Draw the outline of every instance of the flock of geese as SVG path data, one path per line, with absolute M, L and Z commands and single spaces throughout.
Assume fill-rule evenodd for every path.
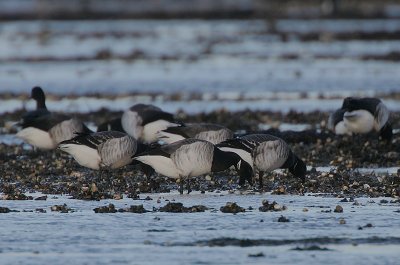
M 177 122 L 172 114 L 168 113 L 153 105 L 137 104 L 122 113 L 121 117 L 99 125 L 97 132 L 93 132 L 81 121 L 76 118 L 62 114 L 51 112 L 46 108 L 45 94 L 40 87 L 34 87 L 31 92 L 31 96 L 36 102 L 36 110 L 25 113 L 18 124 L 21 130 L 15 135 L 25 142 L 37 148 L 51 150 L 57 148 L 69 154 L 82 166 L 96 170 L 107 168 L 115 169 L 130 164 L 140 164 L 145 174 L 150 175 L 154 172 L 175 179 L 181 179 L 179 192 L 183 194 L 183 180 L 209 173 L 223 171 L 233 166 L 237 171 L 239 178 L 239 185 L 244 185 L 246 181 L 253 186 L 253 179 L 258 175 L 260 190 L 263 186 L 262 179 L 265 172 L 269 172 L 278 168 L 287 169 L 304 183 L 306 175 L 306 165 L 290 148 L 284 140 L 268 134 L 250 134 L 238 137 L 229 129 L 221 125 L 204 123 L 185 123 Z M 345 98 L 341 108 L 331 114 L 328 123 L 328 127 L 337 134 L 356 134 L 377 131 L 383 139 L 390 140 L 392 136 L 392 130 L 389 120 L 390 113 L 385 105 L 378 98 Z

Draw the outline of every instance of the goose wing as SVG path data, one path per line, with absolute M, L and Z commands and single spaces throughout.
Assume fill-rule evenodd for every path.
M 180 135 L 185 138 L 193 138 L 200 133 L 207 131 L 215 131 L 226 128 L 224 127 L 219 125 L 203 123 L 190 123 L 179 126 L 177 126 L 169 127 L 162 132 L 165 132 Z
M 189 138 L 187 139 L 181 140 L 167 145 L 157 146 L 153 148 L 150 147 L 150 149 L 137 155 L 138 156 L 160 156 L 171 157 L 172 154 L 181 147 L 185 145 L 191 144 L 197 142 L 207 142 L 201 140 Z
M 71 139 L 61 142 L 60 145 L 63 144 L 72 144 L 85 145 L 92 148 L 96 149 L 102 144 L 110 139 L 119 138 L 126 136 L 126 134 L 121 132 L 113 131 L 103 131 L 105 132 L 87 133 L 77 133 L 76 132 L 77 136 Z
M 159 108 L 153 105 L 149 104 L 136 104 L 129 109 L 129 110 L 133 112 L 136 112 L 141 119 L 141 125 L 143 126 L 147 124 L 158 120 L 162 120 L 173 121 L 173 115 L 169 113 L 163 111 Z
M 390 112 L 386 106 L 381 101 L 377 106 L 374 114 L 375 120 L 375 126 L 378 128 L 376 128 L 378 131 L 382 129 L 382 128 L 387 122 L 389 118 L 390 114 Z
M 37 109 L 39 110 L 32 111 L 25 114 L 22 118 L 19 124 L 23 128 L 32 127 L 47 131 L 49 130 L 56 125 L 65 120 L 70 119 L 68 116 L 61 114 L 52 113 L 45 109 Z

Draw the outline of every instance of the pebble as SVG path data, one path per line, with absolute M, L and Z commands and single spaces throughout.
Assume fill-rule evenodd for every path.
M 278 222 L 289 222 L 291 221 L 287 218 L 281 215 L 278 219 Z
M 35 200 L 47 200 L 47 196 L 41 196 L 34 199 Z
M 248 254 L 248 257 L 256 258 L 259 257 L 265 257 L 265 256 L 263 252 L 259 252 L 259 253 L 252 254 Z
M 67 204 L 62 204 L 64 205 L 54 205 L 50 207 L 51 211 L 56 211 L 61 213 L 65 213 L 74 212 L 74 210 L 68 207 Z
M 226 213 L 231 213 L 235 214 L 241 212 L 245 212 L 245 208 L 241 207 L 234 202 L 227 202 L 226 205 L 221 207 L 220 210 L 221 212 Z
M 182 203 L 178 202 L 169 202 L 164 206 L 159 209 L 160 212 L 165 212 L 180 213 L 184 213 L 203 212 L 209 209 L 205 206 L 201 205 L 196 205 L 189 207 L 184 207 Z
M 5 207 L 0 207 L 0 213 L 8 213 L 12 211 L 8 208 L 6 207 Z
M 98 207 L 94 209 L 93 209 L 95 213 L 115 213 L 118 211 L 115 208 L 114 204 L 111 204 L 111 202 L 108 206 L 104 206 Z
M 287 207 L 286 206 L 282 206 L 278 204 L 278 203 L 274 201 L 271 203 L 268 202 L 268 200 L 263 200 L 262 203 L 263 204 L 260 208 L 259 206 L 259 211 L 263 212 L 274 211 L 282 211 L 287 209 Z
M 334 212 L 338 213 L 342 213 L 343 211 L 343 207 L 339 205 L 337 205 L 334 210 Z
M 143 213 L 150 212 L 148 211 L 144 208 L 142 204 L 140 205 L 132 205 L 124 211 L 126 212 L 137 213 L 141 213 L 139 214 Z

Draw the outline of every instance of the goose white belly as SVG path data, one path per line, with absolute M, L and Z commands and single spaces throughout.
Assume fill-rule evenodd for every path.
M 350 135 L 352 134 L 345 125 L 344 121 L 342 121 L 338 122 L 335 126 L 335 130 L 334 128 L 335 134 L 340 135 L 348 134 Z
M 139 138 L 144 142 L 149 143 L 156 142 L 158 139 L 158 133 L 163 130 L 167 129 L 167 128 L 172 126 L 176 126 L 176 124 L 170 122 L 165 120 L 158 120 L 147 124 L 143 126 L 143 130 L 142 134 Z
M 164 175 L 171 178 L 180 178 L 181 174 L 172 160 L 173 159 L 163 156 L 160 155 L 156 156 L 145 155 L 143 156 L 139 156 L 134 159 L 137 160 L 152 167 L 156 172 L 162 175 Z
M 253 168 L 253 159 L 250 153 L 244 150 L 239 148 L 223 147 L 219 147 L 220 150 L 227 152 L 232 152 L 237 154 L 238 155 Z
M 53 149 L 57 146 L 53 140 L 48 132 L 37 128 L 32 127 L 28 127 L 23 129 L 16 134 L 16 136 L 29 144 L 36 147 L 40 149 Z
M 163 131 L 159 131 L 159 133 L 157 135 L 159 140 L 160 140 L 166 143 L 166 144 L 170 144 L 181 140 L 185 139 L 184 137 L 178 134 L 175 134 Z
M 101 158 L 97 150 L 89 147 L 85 145 L 71 144 L 62 144 L 58 146 L 62 150 L 68 153 L 73 156 L 74 159 L 82 166 L 97 170 L 100 169 Z
M 355 110 L 357 111 L 347 112 L 345 113 L 343 118 L 345 126 L 349 129 L 348 130 L 354 133 L 367 133 L 373 130 L 374 128 L 375 121 L 374 120 L 374 116 L 369 112 L 365 110 Z

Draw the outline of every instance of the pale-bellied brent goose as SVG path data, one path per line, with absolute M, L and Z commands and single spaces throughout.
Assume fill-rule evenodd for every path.
M 189 138 L 167 145 L 163 145 L 159 147 L 142 153 L 134 157 L 134 159 L 150 166 L 158 173 L 171 178 L 180 179 L 180 193 L 183 194 L 183 179 L 197 176 L 212 172 L 219 172 L 227 169 L 233 165 L 236 169 L 243 163 L 241 159 L 237 154 L 230 152 L 224 152 L 211 143 L 203 140 Z M 248 166 L 247 170 L 251 172 L 251 167 Z M 246 166 L 242 166 L 242 170 L 245 170 Z M 190 188 L 188 188 L 188 193 L 190 192 Z
M 81 133 L 72 139 L 61 142 L 58 147 L 59 149 L 68 153 L 81 165 L 85 167 L 97 170 L 104 168 L 108 168 L 115 169 L 126 165 L 132 162 L 132 156 L 137 152 L 140 147 L 137 140 L 125 133 L 114 131 L 104 131 L 106 132 L 86 133 Z
M 356 134 L 364 134 L 373 131 L 379 132 L 382 139 L 389 140 L 392 138 L 392 127 L 389 121 L 390 112 L 384 103 L 379 98 L 361 98 L 349 97 L 344 99 L 341 109 L 332 114 L 329 120 L 328 125 L 331 129 L 336 127 L 341 121 L 348 132 Z M 342 116 L 342 122 L 340 119 Z M 335 133 L 337 133 L 335 129 Z
M 251 134 L 236 138 L 227 140 L 217 145 L 221 150 L 238 154 L 253 170 L 249 173 L 254 175 L 257 171 L 259 174 L 259 185 L 261 190 L 263 187 L 262 178 L 265 172 L 272 171 L 279 168 L 287 168 L 295 176 L 300 178 L 303 182 L 305 181 L 306 167 L 305 163 L 295 155 L 284 140 L 274 136 L 266 134 Z M 246 170 L 242 172 L 239 168 L 239 172 L 241 179 L 247 179 L 251 176 L 243 175 L 250 172 Z
M 37 109 L 24 114 L 19 124 L 23 128 L 15 135 L 29 144 L 40 149 L 52 149 L 56 148 L 58 143 L 71 138 L 75 136 L 75 132 L 91 132 L 80 120 L 61 114 L 53 113 L 48 110 L 45 103 L 45 95 L 43 91 L 40 87 L 34 87 L 31 93 L 31 97 L 37 102 Z
M 121 118 L 122 127 L 126 133 L 138 140 L 144 143 L 152 143 L 157 141 L 158 139 L 157 135 L 159 131 L 163 130 L 171 126 L 178 126 L 174 122 L 174 118 L 172 114 L 163 111 L 159 108 L 153 105 L 143 104 L 136 104 L 129 109 L 124 112 Z

